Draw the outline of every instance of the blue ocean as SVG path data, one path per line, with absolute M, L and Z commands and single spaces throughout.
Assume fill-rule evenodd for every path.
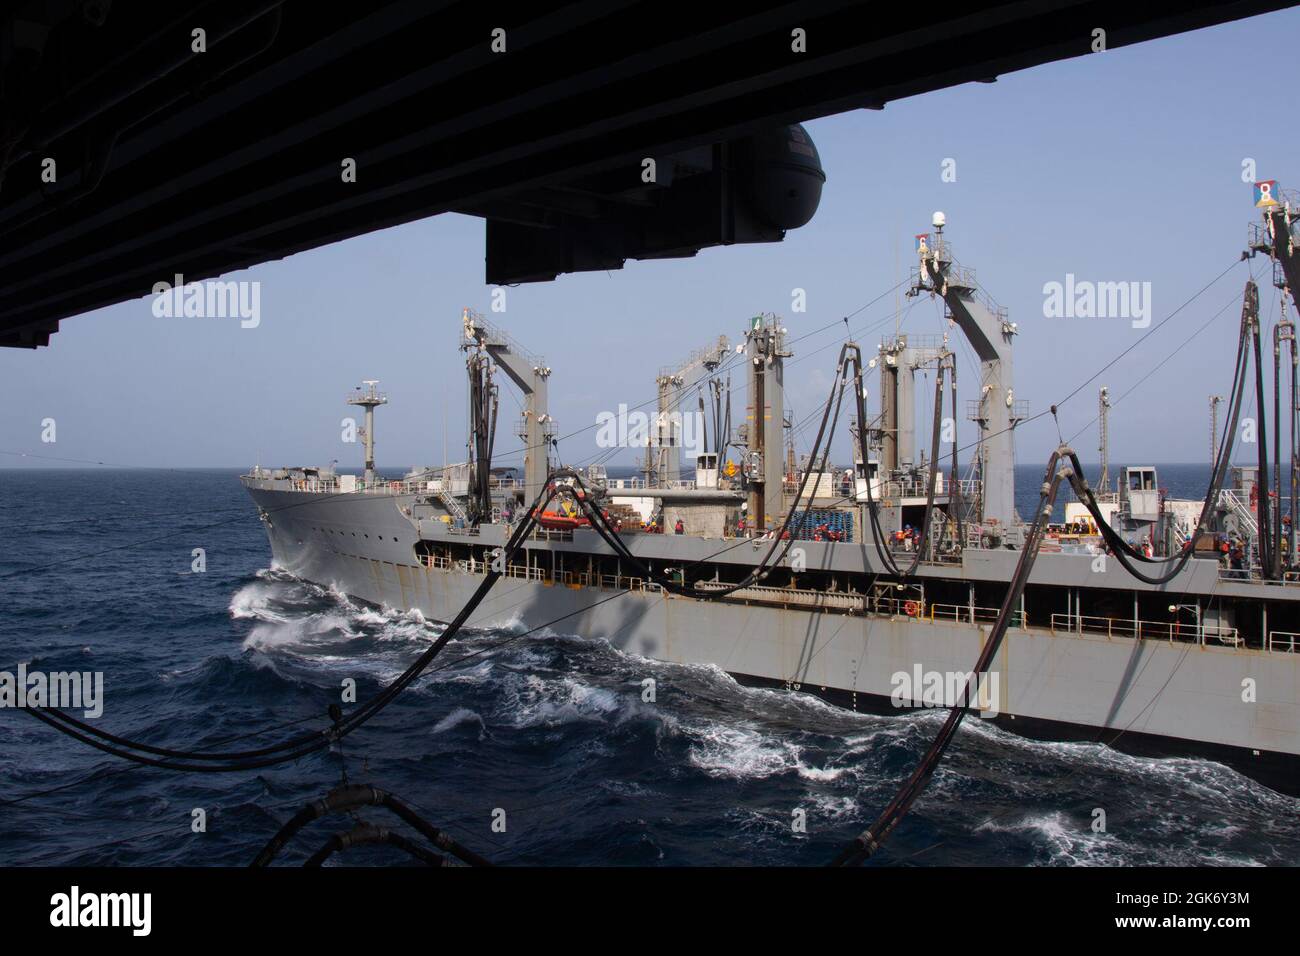
M 336 749 L 268 770 L 204 776 L 135 766 L 87 748 L 14 709 L 0 709 L 0 865 L 246 865 L 292 813 L 346 778 L 391 790 L 468 847 L 502 865 L 821 865 L 874 818 L 915 764 L 944 718 L 937 712 L 885 717 L 856 715 L 798 693 L 742 688 L 716 667 L 666 665 L 623 653 L 603 641 L 574 639 L 560 626 L 534 633 L 470 631 L 451 644 L 414 686 Z M 418 615 L 365 605 L 272 568 L 264 529 L 237 478 L 237 470 L 0 470 L 0 667 L 103 672 L 105 709 L 95 725 L 129 737 L 179 749 L 260 746 L 326 724 L 343 679 L 355 678 L 362 701 L 405 668 L 441 631 Z M 1300 859 L 1300 803 L 1208 760 L 1133 758 L 1093 744 L 1033 742 L 969 719 L 924 795 L 871 866 L 1288 864 Z M 1207 468 L 1167 465 L 1160 476 L 1172 497 L 1203 495 Z M 316 823 L 284 850 L 277 862 L 299 864 L 344 823 Z M 333 857 L 332 865 L 407 863 L 390 848 L 364 848 Z M 1032 514 L 1043 467 L 1020 467 L 1021 514 Z M 658 701 L 642 702 L 641 680 L 656 678 Z M 1107 810 L 1106 833 L 1091 829 L 1096 807 Z M 202 548 L 207 570 L 194 573 L 194 550 Z

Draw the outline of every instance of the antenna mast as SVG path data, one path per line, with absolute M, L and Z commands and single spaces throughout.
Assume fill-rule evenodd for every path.
M 1222 396 L 1216 395 L 1209 396 L 1210 414 L 1210 461 L 1212 465 L 1218 460 L 1218 406 L 1223 400 Z
M 1109 454 L 1108 431 L 1108 412 L 1111 406 L 1108 388 L 1102 385 L 1099 394 L 1099 444 L 1100 476 L 1098 484 L 1098 493 L 1105 494 L 1109 492 L 1109 479 L 1108 470 Z

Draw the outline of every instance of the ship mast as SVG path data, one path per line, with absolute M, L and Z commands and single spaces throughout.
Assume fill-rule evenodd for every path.
M 785 418 L 783 404 L 783 359 L 791 354 L 784 347 L 785 332 L 776 316 L 753 316 L 746 344 L 749 369 L 749 413 L 747 417 L 745 474 L 748 480 L 748 525 L 756 535 L 773 527 L 782 519 L 784 508 L 784 488 L 783 435 Z
M 346 400 L 348 404 L 359 406 L 365 408 L 365 423 L 363 431 L 365 446 L 365 459 L 364 482 L 368 487 L 373 483 L 375 466 L 374 445 L 374 408 L 388 402 L 387 395 L 376 391 L 377 380 L 364 380 L 361 387 L 349 395 Z

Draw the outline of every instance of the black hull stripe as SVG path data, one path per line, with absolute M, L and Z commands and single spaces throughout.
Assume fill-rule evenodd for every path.
M 1082 742 L 1103 743 L 1122 753 L 1143 757 L 1200 757 L 1224 764 L 1270 788 L 1290 796 L 1300 796 L 1300 756 L 1283 752 L 1266 751 L 1134 731 L 1106 730 L 1088 725 L 1008 714 L 985 718 L 1000 728 L 1030 739 L 1057 742 Z M 733 679 L 745 686 L 791 690 L 810 694 L 836 706 L 858 712 L 889 716 L 912 710 L 929 708 L 899 707 L 887 696 L 809 685 L 796 685 L 782 680 L 731 672 Z

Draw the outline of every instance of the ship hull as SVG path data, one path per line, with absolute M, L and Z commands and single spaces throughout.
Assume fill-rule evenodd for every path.
M 995 658 L 983 717 L 1013 732 L 1040 739 L 1098 741 L 1125 752 L 1151 756 L 1202 756 L 1228 764 L 1278 791 L 1300 796 L 1300 654 L 1012 627 Z M 675 597 L 653 589 L 621 591 L 504 576 L 469 620 L 474 627 L 538 627 L 607 641 L 620 649 L 672 663 L 717 665 L 743 683 L 802 691 L 857 711 L 894 714 L 922 696 L 919 688 L 899 694 L 912 676 L 968 673 L 988 637 L 988 626 Z M 289 572 L 376 605 L 418 610 L 434 621 L 454 618 L 483 580 L 482 573 L 426 567 L 414 555 L 419 535 L 401 510 L 413 500 L 399 495 L 323 495 L 249 488 L 267 523 L 274 561 Z

